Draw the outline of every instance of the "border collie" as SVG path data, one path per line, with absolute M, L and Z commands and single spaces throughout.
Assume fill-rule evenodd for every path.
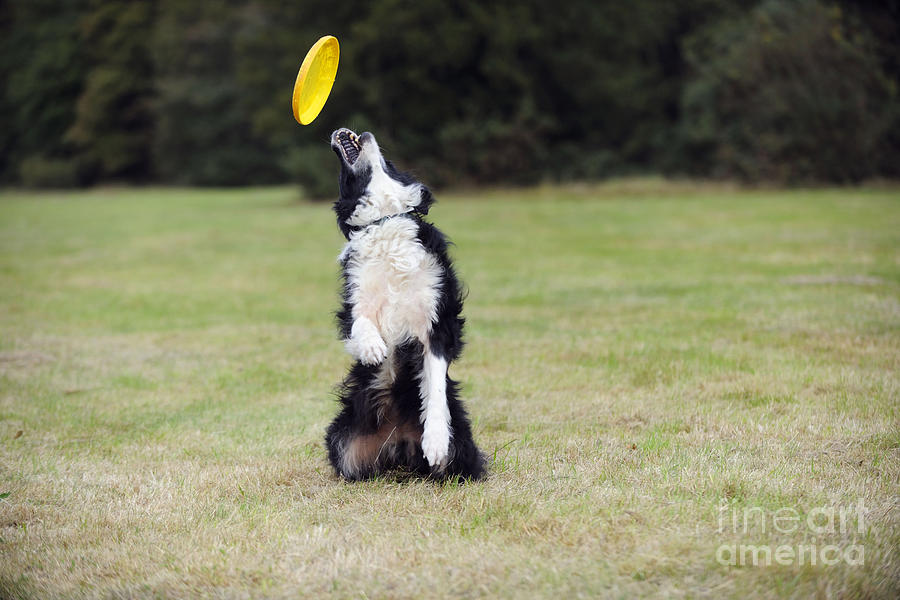
M 349 480 L 364 479 L 394 468 L 439 479 L 454 476 L 476 479 L 484 474 L 486 460 L 475 444 L 464 406 L 458 397 L 458 384 L 448 377 L 448 365 L 461 354 L 463 294 L 447 251 L 448 241 L 436 227 L 422 218 L 435 200 L 428 188 L 384 159 L 374 136 L 367 132 L 358 136 L 347 128 L 333 132 L 330 143 L 340 160 L 339 198 L 334 205 L 338 225 L 347 241 L 338 259 L 342 273 L 342 306 L 336 314 L 341 337 L 355 361 L 339 389 L 340 413 L 327 429 L 326 442 L 329 459 L 335 470 Z

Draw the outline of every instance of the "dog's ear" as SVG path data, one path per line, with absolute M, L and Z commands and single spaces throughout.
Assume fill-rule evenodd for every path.
M 414 211 L 423 215 L 427 214 L 431 206 L 435 201 L 435 197 L 427 187 L 423 185 L 420 190 L 420 202 L 414 207 Z

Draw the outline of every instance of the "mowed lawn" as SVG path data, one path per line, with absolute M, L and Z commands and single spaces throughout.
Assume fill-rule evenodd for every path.
M 350 597 L 354 598 L 674 596 L 695 597 L 897 597 L 900 583 L 900 188 L 757 191 L 640 179 L 595 186 L 442 194 L 430 217 L 455 240 L 458 271 L 468 285 L 466 353 L 450 373 L 462 382 L 478 441 L 490 458 L 490 476 L 480 483 L 443 483 L 387 477 L 354 485 L 336 479 L 326 460 L 322 435 L 336 409 L 332 391 L 349 363 L 333 327 L 340 239 L 328 204 L 303 203 L 292 188 L 217 190 L 115 189 L 68 193 L 0 192 L 0 505 L 0 598 L 144 597 Z M 731 565 L 721 547 L 740 544 L 791 549 L 814 545 L 817 559 Z M 827 518 L 830 508 L 850 514 L 843 527 Z

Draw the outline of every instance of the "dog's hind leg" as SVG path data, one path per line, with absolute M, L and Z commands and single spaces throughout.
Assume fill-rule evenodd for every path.
M 325 440 L 329 461 L 337 473 L 348 479 L 359 479 L 361 475 L 358 464 L 354 457 L 349 456 L 349 447 L 354 436 L 353 423 L 353 407 L 346 403 L 341 411 L 327 429 Z
M 451 417 L 447 401 L 447 374 L 448 364 L 446 360 L 426 350 L 419 382 L 422 403 L 420 419 L 423 425 L 422 448 L 424 456 L 432 468 L 440 471 L 446 466 L 450 444 L 451 432 Z
M 352 406 L 346 405 L 329 427 L 326 433 L 326 445 L 329 461 L 339 475 L 349 480 L 359 480 L 373 476 L 376 472 L 378 436 L 377 429 L 370 431 L 369 427 L 362 426 Z
M 339 475 L 350 480 L 366 479 L 386 470 L 399 466 L 417 471 L 415 457 L 409 455 L 409 449 L 417 446 L 421 438 L 421 431 L 417 423 L 386 421 L 373 431 L 368 432 L 354 429 L 347 418 L 342 418 L 343 412 L 332 424 L 326 435 L 326 443 L 330 461 Z M 417 462 L 424 462 L 420 455 Z
M 379 367 L 368 366 L 358 363 L 352 368 L 339 390 L 339 399 L 342 409 L 328 428 L 326 435 L 326 446 L 330 463 L 339 475 L 350 480 L 366 479 L 398 465 L 417 470 L 415 461 L 410 460 L 408 449 L 420 443 L 422 430 L 417 420 L 418 414 L 417 390 L 414 378 L 406 371 L 412 367 L 403 364 L 399 365 L 393 356 L 388 356 Z M 409 381 L 408 386 L 395 386 L 396 368 L 404 369 L 403 381 Z M 396 400 L 398 394 L 409 400 L 399 407 Z M 419 462 L 425 462 L 419 455 Z
M 458 396 L 458 383 L 448 378 L 447 391 L 447 400 L 452 426 L 451 442 L 449 451 L 450 459 L 445 472 L 446 475 L 456 475 L 475 480 L 481 478 L 485 473 L 485 457 L 477 447 L 474 441 L 467 413 L 462 402 Z
M 340 412 L 328 428 L 326 434 L 326 446 L 330 463 L 341 476 L 351 480 L 362 479 L 375 473 L 375 456 L 371 456 L 370 447 L 373 442 L 369 437 L 379 430 L 378 406 L 372 400 L 372 385 L 376 378 L 375 369 L 356 362 L 346 377 L 339 391 Z

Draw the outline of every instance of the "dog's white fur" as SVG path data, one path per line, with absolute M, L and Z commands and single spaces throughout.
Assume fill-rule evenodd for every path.
M 446 377 L 448 366 L 446 360 L 438 357 L 426 351 L 423 369 L 420 380 L 420 396 L 423 401 L 421 418 L 424 428 L 422 439 L 422 447 L 424 455 L 430 466 L 441 465 L 447 458 L 450 440 L 450 415 L 446 400 Z
M 347 350 L 365 364 L 379 364 L 392 349 L 411 339 L 419 339 L 428 349 L 428 335 L 436 318 L 438 295 L 441 282 L 441 269 L 434 256 L 426 251 L 416 239 L 416 225 L 407 219 L 391 219 L 376 227 L 371 227 L 353 233 L 342 254 L 347 261 L 346 268 L 353 307 L 353 324 Z
M 368 365 L 378 364 L 389 358 L 393 350 L 406 341 L 417 339 L 423 344 L 425 351 L 423 371 L 420 378 L 421 418 L 424 428 L 422 439 L 423 453 L 430 466 L 440 465 L 447 461 L 450 437 L 450 416 L 446 398 L 447 362 L 429 352 L 429 334 L 436 319 L 442 271 L 433 254 L 426 251 L 418 240 L 416 223 L 406 218 L 392 218 L 376 226 L 366 227 L 352 233 L 339 258 L 347 261 L 346 269 L 353 308 L 353 325 L 345 347 L 351 355 Z M 404 186 L 385 174 L 379 152 L 365 200 L 347 221 L 349 225 L 364 226 L 387 216 L 408 212 L 421 200 L 420 185 Z M 392 378 L 388 359 L 382 377 Z
M 372 171 L 367 194 L 360 205 L 346 222 L 352 226 L 364 226 L 386 216 L 410 212 L 421 203 L 422 184 L 404 185 L 390 177 L 385 171 L 385 167 L 379 146 L 373 138 L 369 138 L 366 144 L 361 147 L 360 156 L 351 168 L 356 169 L 370 167 Z

